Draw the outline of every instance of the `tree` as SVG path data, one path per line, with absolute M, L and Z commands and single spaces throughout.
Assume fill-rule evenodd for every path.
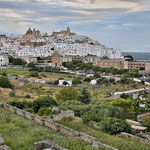
M 35 66 L 36 65 L 32 62 L 30 63 L 28 63 L 27 67 L 30 68 L 34 68 Z
M 14 65 L 25 65 L 27 63 L 21 59 L 12 57 L 13 56 L 9 56 L 9 62 L 13 64 Z
M 126 122 L 126 121 L 120 119 L 114 118 L 105 118 L 101 121 L 100 125 L 101 123 L 102 129 L 106 132 L 107 132 L 111 134 L 116 134 L 121 132 L 125 132 L 130 133 L 131 132 L 131 128 Z
M 113 100 L 112 101 L 112 105 L 115 106 L 120 107 L 123 111 L 126 118 L 130 116 L 129 115 L 133 112 L 133 103 L 131 99 L 128 99 L 118 98 Z
M 7 77 L 3 76 L 0 76 L 0 87 L 5 88 L 12 88 L 13 87 L 10 81 Z
M 134 70 L 131 70 L 124 74 L 124 77 L 133 78 L 137 77 L 141 77 L 141 75 L 139 74 L 137 69 L 132 69 Z
M 73 86 L 74 85 L 82 83 L 81 82 L 79 78 L 74 78 L 72 81 Z
M 78 96 L 78 101 L 83 102 L 81 103 L 89 104 L 91 101 L 91 97 L 89 93 L 88 93 L 86 89 L 83 89 L 81 93 L 82 94 Z
M 37 113 L 38 112 L 40 108 L 46 108 L 54 106 L 58 105 L 57 104 L 56 102 L 52 97 L 48 96 L 44 96 L 42 97 L 41 97 L 33 101 L 32 106 L 35 113 Z
M 62 89 L 59 93 L 59 94 L 56 95 L 56 99 L 59 101 L 63 101 L 62 102 L 69 100 L 67 101 L 73 101 L 77 100 L 78 95 L 78 91 L 76 89 L 72 88 L 66 88 Z

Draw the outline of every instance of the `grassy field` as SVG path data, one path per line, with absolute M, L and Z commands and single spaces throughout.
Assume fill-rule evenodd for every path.
M 74 88 L 79 89 L 87 88 L 89 91 L 92 97 L 92 99 L 100 101 L 108 95 L 108 93 L 112 93 L 120 91 L 124 91 L 143 87 L 143 85 L 137 84 L 122 85 L 118 83 L 117 84 L 105 85 L 97 86 L 99 85 L 91 85 L 88 83 L 83 81 L 84 77 L 82 76 L 75 75 L 63 73 L 42 72 L 40 74 L 39 72 L 39 77 L 29 77 L 29 73 L 27 69 L 25 68 L 17 69 L 0 69 L 0 73 L 4 73 L 3 72 L 7 73 L 7 75 L 17 75 L 20 77 L 21 77 L 34 80 L 43 80 L 54 81 L 60 79 L 58 78 L 62 78 L 66 80 L 71 80 L 75 77 L 80 77 L 82 80 L 82 84 L 77 84 L 79 85 L 74 86 Z M 39 97 L 40 96 L 46 96 L 48 95 L 53 97 L 54 99 L 56 95 L 62 88 L 62 87 L 53 86 L 55 87 L 40 86 L 40 84 L 30 83 L 24 83 L 24 85 L 23 86 L 19 84 L 19 82 L 12 80 L 14 81 L 11 81 L 15 88 L 15 90 L 9 89 L 0 88 L 0 94 L 1 94 L 0 98 L 0 102 L 6 102 L 14 100 L 22 101 L 23 100 L 31 100 L 31 101 Z M 15 97 L 10 97 L 9 94 L 11 91 L 15 91 L 16 95 Z M 31 98 L 26 98 L 26 95 L 30 95 Z
M 78 131 L 83 132 L 95 137 L 100 141 L 98 142 L 102 142 L 103 143 L 119 149 L 122 150 L 150 150 L 150 145 L 145 144 L 138 142 L 138 141 L 126 138 L 114 136 L 100 131 L 96 129 L 93 129 L 93 128 L 86 125 L 84 123 L 78 122 L 75 123 L 74 121 L 70 122 L 71 121 L 58 121 L 58 123 L 62 124 L 70 128 L 74 129 Z
M 9 69 L 0 69 L 0 74 L 3 73 L 5 73 L 9 76 L 16 75 L 20 77 L 27 76 L 29 75 L 29 71 L 25 68 L 18 68 L 12 69 L 13 68 Z
M 74 139 L 61 135 L 58 133 L 53 131 L 46 127 L 41 126 L 37 124 L 32 121 L 27 120 L 11 113 L 1 108 L 0 111 L 0 132 L 2 135 L 4 139 L 6 145 L 7 145 L 13 150 L 33 150 L 33 146 L 34 142 L 45 140 L 48 140 L 53 142 L 54 143 L 64 147 L 70 150 L 94 150 L 91 146 L 83 141 L 78 139 Z

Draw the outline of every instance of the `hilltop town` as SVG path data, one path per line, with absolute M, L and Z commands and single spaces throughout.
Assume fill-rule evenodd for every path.
M 97 41 L 90 38 L 86 36 L 79 35 L 71 32 L 70 27 L 69 27 L 65 30 L 63 30 L 59 32 L 52 32 L 51 36 L 46 33 L 42 33 L 38 30 L 33 29 L 31 31 L 30 27 L 24 35 L 15 37 L 13 36 L 0 35 L 0 66 L 7 66 L 9 63 L 8 55 L 9 56 L 20 59 L 26 62 L 27 64 L 32 62 L 36 63 L 38 62 L 38 58 L 46 60 L 48 60 L 44 62 L 50 66 L 57 67 L 61 67 L 63 62 L 76 60 L 80 60 L 84 62 L 92 62 L 95 66 L 106 67 L 113 67 L 119 69 L 139 69 L 150 70 L 150 63 L 144 62 L 129 62 L 127 58 L 126 60 L 122 55 L 120 50 L 114 50 L 113 48 L 109 48 L 103 45 L 102 45 Z M 52 63 L 52 60 L 56 60 L 54 61 Z
M 46 33 L 42 33 L 38 30 L 29 28 L 25 34 L 21 36 L 12 36 L 0 35 L 0 134 L 0 150 L 33 150 L 57 150 L 97 150 L 101 149 L 124 150 L 128 150 L 132 149 L 139 150 L 150 150 L 150 62 L 137 62 L 133 60 L 132 56 L 122 56 L 121 51 L 101 45 L 99 42 L 88 37 L 71 32 L 70 26 L 66 29 L 59 32 L 53 31 L 50 36 Z

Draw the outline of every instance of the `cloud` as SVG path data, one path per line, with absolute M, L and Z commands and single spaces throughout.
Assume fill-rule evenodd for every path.
M 82 34 L 86 34 L 91 37 L 101 41 L 105 44 L 112 47 L 126 47 L 126 43 L 129 46 L 136 43 L 136 37 L 142 35 L 143 40 L 141 45 L 147 45 L 149 41 L 146 34 L 150 34 L 149 28 L 150 22 L 150 15 L 149 17 L 150 9 L 150 0 L 0 0 L 0 22 L 1 20 L 0 28 L 3 32 L 22 33 L 22 34 L 26 31 L 29 26 L 33 28 L 37 28 L 44 32 L 48 32 L 49 34 L 54 30 L 59 30 L 69 25 L 73 31 Z M 137 35 L 131 39 L 131 33 Z M 121 41 L 118 43 L 117 38 Z M 124 41 L 128 39 L 128 43 Z

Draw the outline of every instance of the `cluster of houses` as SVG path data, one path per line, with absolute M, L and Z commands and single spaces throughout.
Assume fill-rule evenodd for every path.
M 24 60 L 29 62 L 31 61 L 35 61 L 35 58 L 39 57 L 43 58 L 51 56 L 55 51 L 59 52 L 61 56 L 65 58 L 69 56 L 80 56 L 82 57 L 90 55 L 95 55 L 99 57 L 106 57 L 111 59 L 118 58 L 122 57 L 121 52 L 117 50 L 114 50 L 103 45 L 102 45 L 96 41 L 89 38 L 90 37 L 75 34 L 71 32 L 69 27 L 65 30 L 63 30 L 59 32 L 53 32 L 51 36 L 45 33 L 42 33 L 38 30 L 33 29 L 31 31 L 30 27 L 27 32 L 22 36 L 18 36 L 16 37 L 12 36 L 0 35 L 0 55 L 3 54 L 7 54 L 17 58 L 20 58 Z
M 37 62 L 37 57 L 43 58 L 47 58 L 51 57 L 51 61 L 50 59 L 48 64 L 54 67 L 61 67 L 63 62 L 72 61 L 75 59 L 79 59 L 83 61 L 84 62 L 91 62 L 95 65 L 102 67 L 113 67 L 119 69 L 125 68 L 128 69 L 137 69 L 150 70 L 150 63 L 146 62 L 130 62 L 128 61 L 122 56 L 121 51 L 106 47 L 106 46 L 102 45 L 97 41 L 90 38 L 86 36 L 76 34 L 76 33 L 71 32 L 71 30 L 69 26 L 66 30 L 64 30 L 57 32 L 52 32 L 51 36 L 46 33 L 42 33 L 38 30 L 33 29 L 33 30 L 29 28 L 25 34 L 21 36 L 15 36 L 17 37 L 12 36 L 0 35 L 0 66 L 4 65 L 8 65 L 8 60 L 5 54 L 7 54 L 16 58 L 20 58 L 28 63 L 33 62 Z

